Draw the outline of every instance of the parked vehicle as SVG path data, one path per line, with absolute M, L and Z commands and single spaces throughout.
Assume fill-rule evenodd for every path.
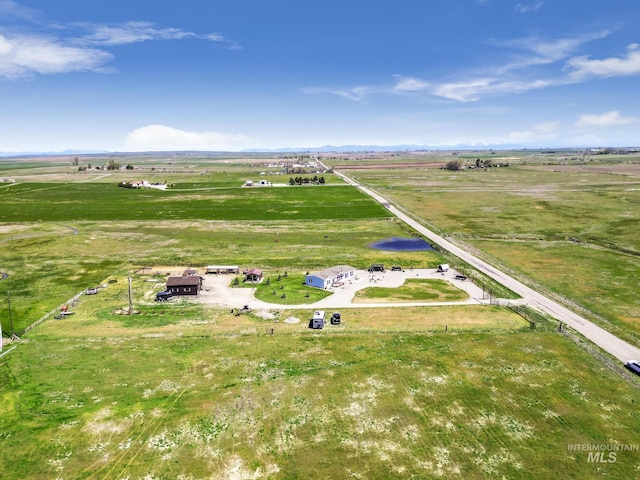
M 167 301 L 171 299 L 172 297 L 172 292 L 167 290 L 167 291 L 158 292 L 156 295 L 156 301 L 160 302 L 163 301 Z
M 313 317 L 310 321 L 309 323 L 309 327 L 315 329 L 322 329 L 324 325 L 325 321 L 325 311 L 315 311 Z
M 639 375 L 640 375 L 640 361 L 635 360 L 631 360 L 627 362 L 626 363 L 626 367 L 633 372 Z
M 337 312 L 334 312 L 331 317 L 330 322 L 333 325 L 339 325 L 341 322 L 341 314 Z

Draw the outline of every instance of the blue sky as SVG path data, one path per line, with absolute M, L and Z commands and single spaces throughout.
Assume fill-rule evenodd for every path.
M 314 147 L 325 145 L 428 145 L 443 148 L 459 145 L 541 147 L 640 146 L 640 5 L 637 0 L 393 0 L 303 2 L 299 0 L 183 0 L 176 2 L 137 0 L 59 0 L 48 2 L 25 0 L 0 0 L 0 152 L 51 151 L 86 149 L 117 151 L 178 150 L 227 150 Z

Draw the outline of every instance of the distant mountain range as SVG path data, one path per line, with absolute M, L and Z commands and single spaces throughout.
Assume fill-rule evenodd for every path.
M 358 153 L 370 152 L 372 153 L 391 152 L 443 151 L 489 151 L 526 150 L 541 151 L 555 150 L 568 151 L 582 150 L 587 147 L 525 147 L 521 145 L 511 144 L 489 145 L 470 145 L 460 144 L 441 146 L 417 145 L 344 145 L 340 146 L 328 145 L 317 147 L 308 147 L 260 149 L 246 149 L 239 151 L 176 151 L 116 152 L 104 150 L 71 150 L 43 152 L 0 152 L 0 157 L 9 157 L 79 155 L 103 155 L 107 154 L 122 155 L 145 155 L 175 153 L 189 154 L 208 153 L 255 153 L 266 153 L 270 154 L 283 153 Z M 632 147 L 621 147 L 628 149 Z M 632 149 L 637 150 L 637 147 Z

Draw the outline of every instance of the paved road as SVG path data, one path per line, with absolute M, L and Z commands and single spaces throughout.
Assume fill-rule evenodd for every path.
M 451 243 L 441 236 L 430 230 L 396 208 L 390 205 L 386 199 L 370 189 L 359 184 L 342 173 L 334 172 L 346 182 L 354 186 L 384 205 L 395 215 L 417 231 L 429 238 L 442 247 L 518 294 L 523 298 L 526 304 L 552 316 L 575 330 L 607 352 L 623 362 L 630 360 L 640 360 L 640 349 L 626 342 L 556 302 L 548 298 L 501 271 Z

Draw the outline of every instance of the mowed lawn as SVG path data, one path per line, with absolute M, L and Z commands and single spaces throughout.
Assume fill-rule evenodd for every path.
M 53 336 L 49 327 L 0 360 L 0 468 L 3 480 L 24 480 L 46 478 L 193 478 L 303 478 L 474 478 L 544 479 L 634 478 L 640 468 L 639 452 L 618 452 L 616 463 L 589 463 L 587 451 L 569 451 L 570 444 L 637 444 L 640 419 L 637 413 L 640 393 L 629 381 L 618 377 L 561 335 L 541 330 L 443 333 L 386 333 L 330 334 L 311 332 L 269 335 L 259 334 L 191 335 L 186 326 L 163 334 L 136 335 L 66 336 L 63 329 Z
M 449 302 L 465 300 L 469 298 L 468 294 L 464 291 L 456 287 L 449 282 L 444 280 L 434 279 L 407 279 L 404 284 L 397 288 L 377 287 L 369 287 L 358 291 L 355 296 L 355 302 L 370 302 L 374 303 L 379 302 Z

